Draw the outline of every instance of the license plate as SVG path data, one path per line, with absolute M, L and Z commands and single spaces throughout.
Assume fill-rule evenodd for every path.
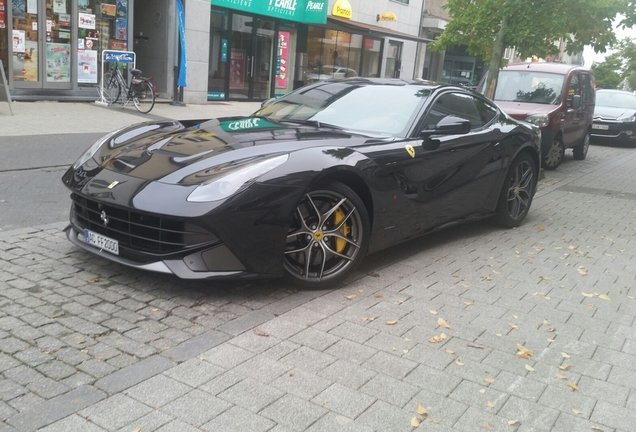
M 609 127 L 608 125 L 594 124 L 592 125 L 592 129 L 607 130 L 609 129 Z
M 91 231 L 85 228 L 84 233 L 84 238 L 86 242 L 103 250 L 113 254 L 117 255 L 119 254 L 118 241 L 102 235 Z

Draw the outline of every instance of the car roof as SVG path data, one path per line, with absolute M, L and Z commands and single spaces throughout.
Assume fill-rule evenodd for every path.
M 415 85 L 427 88 L 433 90 L 446 87 L 466 91 L 466 89 L 455 85 L 439 82 L 420 79 L 389 78 L 379 78 L 357 77 L 344 78 L 336 81 L 337 82 L 341 82 L 352 83 L 357 82 L 363 84 L 367 83 L 370 84 L 375 84 L 399 86 Z M 323 82 L 333 82 L 332 80 Z
M 558 63 L 536 62 L 528 62 L 526 63 L 517 63 L 506 66 L 503 70 L 533 70 L 539 72 L 546 72 L 551 73 L 566 74 L 575 69 L 590 71 L 591 70 L 579 65 L 575 65 Z
M 596 91 L 597 93 L 601 92 L 606 93 L 628 94 L 636 97 L 636 96 L 633 92 L 621 90 L 613 89 L 597 89 Z

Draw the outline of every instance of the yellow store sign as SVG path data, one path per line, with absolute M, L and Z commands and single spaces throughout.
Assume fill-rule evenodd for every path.
M 351 19 L 352 17 L 352 9 L 350 3 L 346 0 L 338 0 L 334 5 L 332 9 L 332 15 L 344 18 Z

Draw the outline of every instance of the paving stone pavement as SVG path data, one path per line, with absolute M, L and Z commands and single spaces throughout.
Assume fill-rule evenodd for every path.
M 586 162 L 573 161 L 571 154 L 557 171 L 547 173 L 524 226 L 504 231 L 484 222 L 440 232 L 368 257 L 359 273 L 339 290 L 298 291 L 278 281 L 222 282 L 186 281 L 125 268 L 78 250 L 62 236 L 63 223 L 0 232 L 0 432 L 11 431 L 179 431 L 412 431 L 415 417 L 423 431 L 581 431 L 628 432 L 636 430 L 636 247 L 636 149 L 592 146 Z M 425 416 L 417 413 L 419 403 L 429 413 Z

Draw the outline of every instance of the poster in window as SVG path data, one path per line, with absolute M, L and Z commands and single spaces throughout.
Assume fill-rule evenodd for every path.
M 119 40 L 126 40 L 127 38 L 127 20 L 125 19 L 117 19 L 116 21 L 115 32 L 115 38 Z
M 115 17 L 116 13 L 116 5 L 110 4 L 101 4 L 101 10 L 102 16 L 107 17 Z
M 78 26 L 79 28 L 90 29 L 95 29 L 95 15 L 91 14 L 81 13 L 78 14 L 78 19 L 79 23 Z
M 37 15 L 37 0 L 27 0 L 27 7 L 26 12 L 29 14 Z
M 97 68 L 97 50 L 86 50 L 84 51 L 78 51 L 78 82 L 83 83 L 98 83 Z
M 245 67 L 245 50 L 232 49 L 230 57 L 230 88 L 235 89 L 243 89 L 245 85 L 244 79 Z
M 12 14 L 13 18 L 25 18 L 26 11 L 26 7 L 25 0 L 13 0 L 12 7 Z
M 59 26 L 68 27 L 71 25 L 71 15 L 66 13 L 60 13 L 58 16 L 58 22 Z
M 46 43 L 46 82 L 70 82 L 70 54 L 71 44 Z
M 58 14 L 62 14 L 67 12 L 67 3 L 66 5 L 67 0 L 53 0 L 53 12 Z
M 12 33 L 13 41 L 13 51 L 14 53 L 18 52 L 23 53 L 26 51 L 25 42 L 25 31 L 23 30 L 13 30 L 13 35 Z
M 276 81 L 276 86 L 279 88 L 287 88 L 289 69 L 289 54 L 290 32 L 280 30 L 278 40 L 277 66 Z
M 5 0 L 0 0 L 0 29 L 6 28 L 6 24 L 5 5 Z
M 117 0 L 116 5 L 116 17 L 119 18 L 127 18 L 127 0 Z

